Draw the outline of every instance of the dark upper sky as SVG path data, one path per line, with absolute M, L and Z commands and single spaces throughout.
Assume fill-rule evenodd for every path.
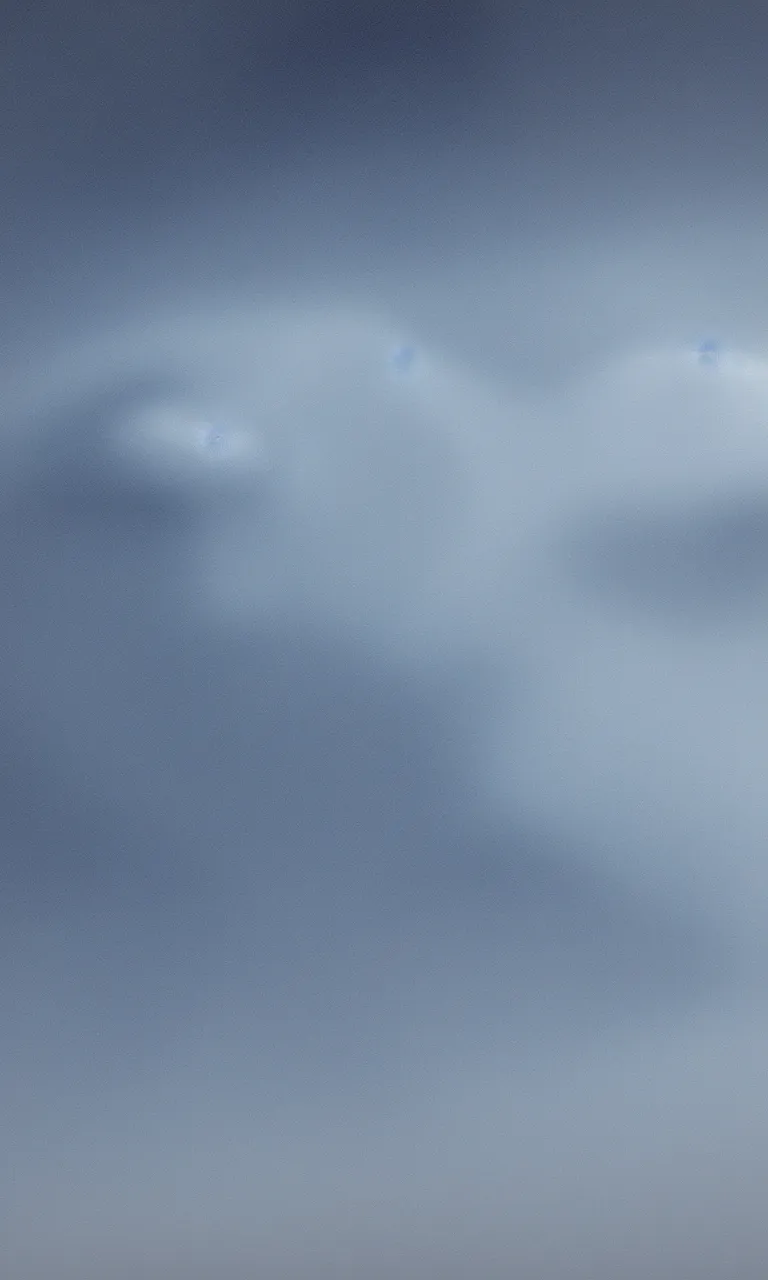
M 762 56 L 765 22 L 762 6 L 682 4 L 616 5 L 505 4 L 498 0 L 409 0 L 380 5 L 373 0 L 289 0 L 285 3 L 156 3 L 128 0 L 97 13 L 87 4 L 33 3 L 3 7 L 3 173 L 6 198 L 20 192 L 102 204 L 165 197 L 181 181 L 194 179 L 202 164 L 221 172 L 238 163 L 260 182 L 273 170 L 340 153 L 353 168 L 374 166 L 377 152 L 419 156 L 425 163 L 435 151 L 470 145 L 482 168 L 487 140 L 500 147 L 507 163 L 552 172 L 553 158 L 564 176 L 611 181 L 642 169 L 650 181 L 676 177 L 705 179 L 716 196 L 717 174 L 745 181 L 759 162 L 765 93 Z

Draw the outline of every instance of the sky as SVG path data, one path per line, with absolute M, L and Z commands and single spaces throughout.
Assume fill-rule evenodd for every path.
M 0 684 L 0 1261 L 8 1280 L 299 1280 L 485 1278 L 757 1280 L 766 1274 L 768 799 L 768 369 L 764 21 L 757 6 L 535 6 L 450 2 L 114 3 L 106 15 L 36 1 L 4 10 L 0 32 L 0 385 L 2 389 Z

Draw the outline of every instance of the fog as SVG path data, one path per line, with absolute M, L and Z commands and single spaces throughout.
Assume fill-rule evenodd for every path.
M 304 5 L 112 6 L 109 18 L 37 4 L 3 18 L 2 390 L 0 768 L 0 1260 L 8 1280 L 534 1277 L 549 1280 L 764 1277 L 767 1266 L 768 874 L 768 335 L 760 15 L 587 9 L 567 21 L 497 5 Z

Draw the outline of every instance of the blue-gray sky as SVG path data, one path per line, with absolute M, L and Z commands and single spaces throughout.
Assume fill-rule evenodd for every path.
M 766 1275 L 766 960 L 768 769 L 768 347 L 761 13 L 690 6 L 573 10 L 484 3 L 113 4 L 108 15 L 35 2 L 3 15 L 0 136 L 3 445 L 0 642 L 0 1107 L 2 1270 L 12 1280 L 204 1280 L 537 1276 L 543 1280 Z

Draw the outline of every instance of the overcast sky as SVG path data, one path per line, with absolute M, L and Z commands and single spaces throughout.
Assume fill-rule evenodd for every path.
M 519 7 L 496 0 L 112 3 L 108 14 L 36 1 L 5 11 L 0 29 L 0 260 L 3 428 L 0 663 L 0 1260 L 8 1280 L 317 1280 L 535 1277 L 539 1280 L 757 1280 L 766 1274 L 768 801 L 768 254 L 763 20 L 757 6 Z

